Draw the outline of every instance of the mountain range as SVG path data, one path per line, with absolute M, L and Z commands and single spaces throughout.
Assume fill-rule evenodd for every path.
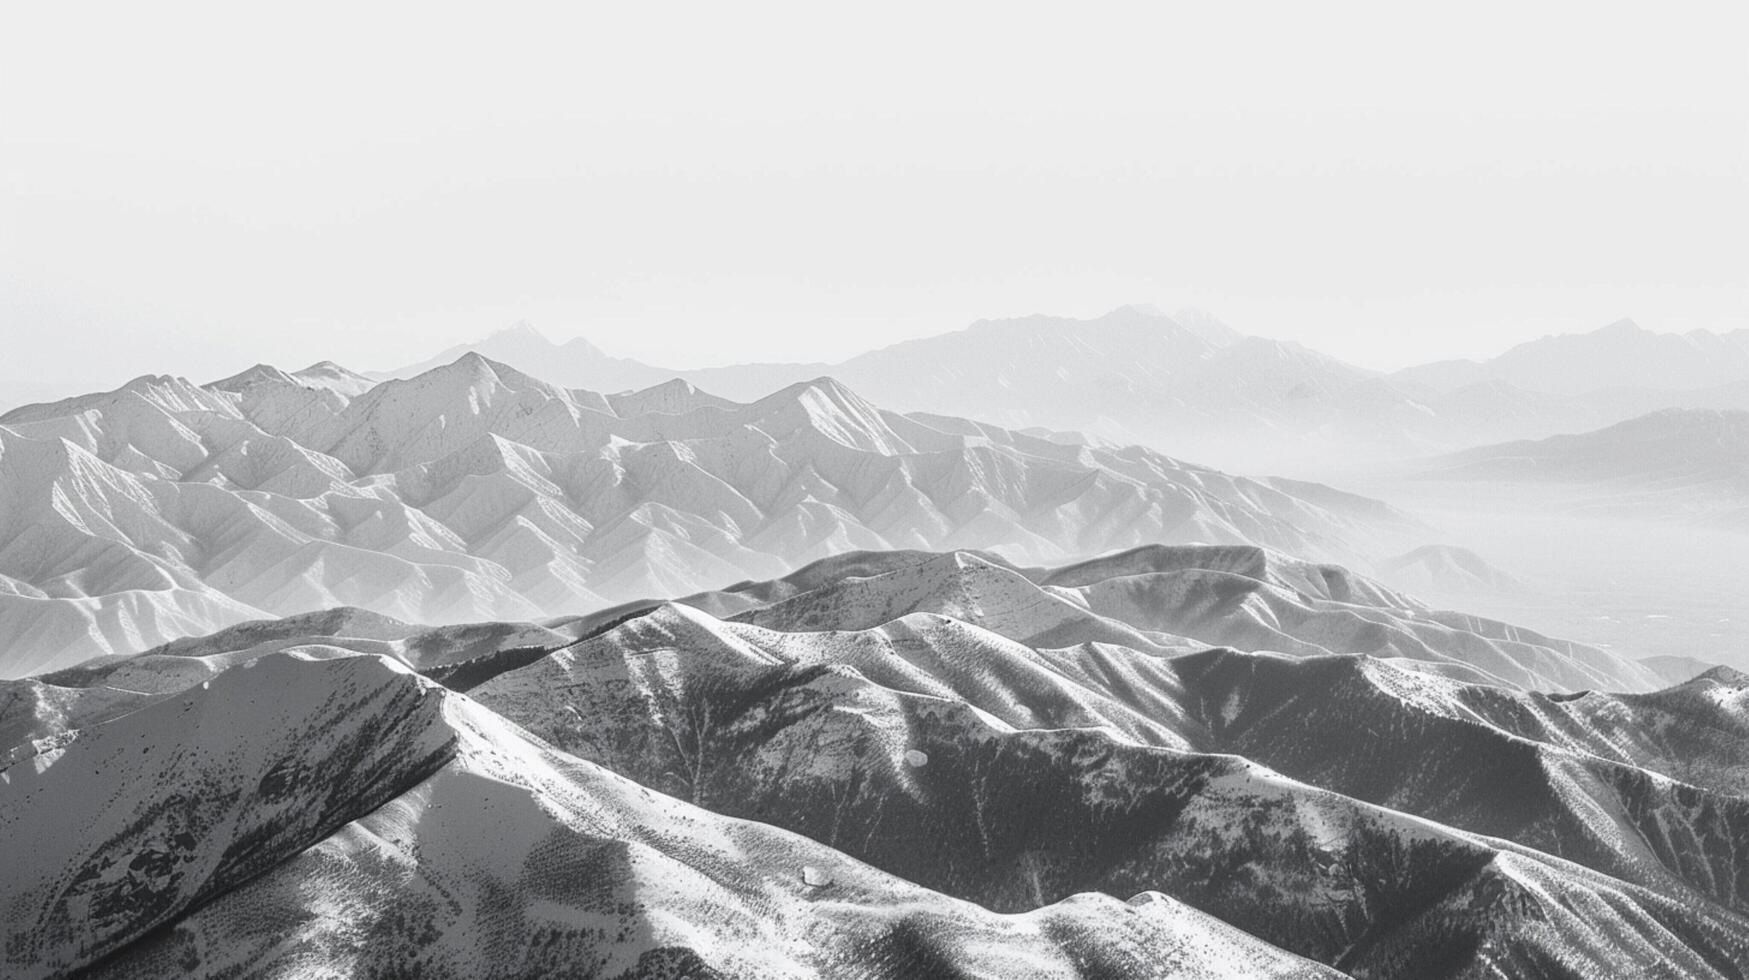
M 1573 395 L 1606 390 L 1643 388 L 1672 390 L 1699 389 L 1742 383 L 1749 378 L 1749 328 L 1719 333 L 1698 329 L 1685 334 L 1652 333 L 1625 319 L 1588 333 L 1548 336 L 1518 345 L 1486 360 L 1452 360 L 1435 362 L 1398 371 L 1394 377 L 1449 391 L 1480 383 L 1500 382 L 1531 390 Z
M 837 363 L 751 364 L 696 370 L 667 369 L 607 355 L 581 339 L 553 345 L 525 323 L 382 377 L 411 377 L 471 351 L 565 385 L 609 392 L 641 388 L 677 377 L 726 397 L 749 401 L 777 388 L 829 374 L 885 407 L 969 417 L 1012 428 L 1080 431 L 1122 444 L 1136 443 L 1239 471 L 1326 473 L 1333 460 L 1374 460 L 1426 455 L 1488 443 L 1594 429 L 1667 407 L 1749 409 L 1749 330 L 1658 335 L 1627 320 L 1581 335 L 1544 337 L 1485 362 L 1441 362 L 1386 374 L 1365 370 L 1297 344 L 1247 336 L 1195 311 L 1169 316 L 1145 307 L 1127 306 L 1090 320 L 1042 316 L 978 322 L 965 330 L 900 343 Z
M 1147 543 L 1255 544 L 1298 556 L 1357 564 L 1419 542 L 1427 529 L 1384 504 L 1307 482 L 1238 478 L 1146 449 L 1046 438 L 952 417 L 885 411 L 831 378 L 807 380 L 745 404 L 706 393 L 681 380 L 613 395 L 549 384 L 474 353 L 406 380 L 377 383 L 327 362 L 291 374 L 264 365 L 206 386 L 167 376 L 145 376 L 117 390 L 20 408 L 0 416 L 0 636 L 0 676 L 19 676 L 259 618 L 349 605 L 428 625 L 484 619 L 540 619 L 650 595 L 681 595 L 745 578 L 774 576 L 816 558 L 858 548 L 977 548 L 1032 562 L 1072 559 Z
M 1737 334 L 1652 335 L 1629 324 L 1523 346 L 1494 359 L 1377 375 L 1298 346 L 1244 336 L 1206 317 L 1125 308 L 1093 321 L 1003 320 L 825 365 L 759 365 L 678 375 L 520 329 L 499 335 L 470 349 L 385 380 L 325 361 L 291 373 L 264 364 L 208 385 L 162 375 L 0 416 L 0 976 L 89 977 L 1084 978 L 1730 978 L 1749 977 L 1749 676 L 1726 666 L 1749 498 L 1749 416 Z M 1430 517 L 1308 479 L 1238 476 L 1166 454 L 1159 445 L 1325 464 Z M 1553 603 L 1584 631 L 1622 615 L 1616 646 L 1562 639 L 1513 615 Z
M 1749 411 L 1665 409 L 1595 431 L 1479 447 L 1427 461 L 1416 469 L 1416 478 L 1453 483 L 1503 483 L 1515 487 L 1536 486 L 1562 494 L 1564 507 L 1644 520 L 1677 520 L 1734 532 L 1749 532 Z
M 1605 653 L 1420 609 L 1359 576 L 1247 547 L 1149 547 L 1043 568 L 968 551 L 854 552 L 823 559 L 782 578 L 542 623 L 419 627 L 350 609 L 255 623 L 0 686 L 0 954 L 10 976 L 156 976 L 1033 977 L 1738 978 L 1749 955 L 1749 677 L 1720 667 L 1666 688 Z M 1632 680 L 1643 693 L 1536 692 L 1550 670 L 1590 671 L 1601 684 Z

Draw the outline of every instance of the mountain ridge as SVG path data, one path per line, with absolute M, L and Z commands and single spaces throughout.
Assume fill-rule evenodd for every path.
M 0 463 L 11 499 L 0 524 L 0 622 L 33 641 L 34 659 L 0 665 L 13 674 L 51 668 L 74 656 L 123 652 L 245 620 L 348 604 L 423 623 L 541 618 L 653 594 L 679 595 L 747 577 L 767 577 L 839 550 L 927 546 L 993 548 L 1036 561 L 1083 556 L 1152 541 L 1258 542 L 1292 553 L 1359 562 L 1376 546 L 1420 533 L 1416 521 L 1381 504 L 1308 484 L 1253 482 L 1136 447 L 1066 444 L 973 422 L 888 412 L 831 377 L 804 380 L 748 403 L 734 403 L 673 379 L 641 392 L 610 395 L 556 386 L 471 352 L 411 380 L 383 382 L 352 393 L 354 375 L 325 368 L 312 377 L 258 368 L 205 387 L 167 376 L 145 376 L 115 391 L 22 408 L 0 416 Z M 48 553 L 84 555 L 79 573 L 41 563 Z
M 1749 380 L 1749 328 L 1719 333 L 1699 328 L 1684 334 L 1650 332 L 1630 319 L 1622 319 L 1588 333 L 1546 336 L 1519 344 L 1489 359 L 1439 361 L 1400 370 L 1393 376 L 1446 390 L 1483 381 L 1499 381 L 1553 393 L 1573 395 L 1614 387 L 1690 390 Z
M 1092 600 L 1140 576 L 1205 567 L 1269 581 L 1313 604 L 1381 608 L 1405 603 L 1358 576 L 1237 546 L 1139 549 L 1072 564 L 1021 568 L 975 553 L 856 553 L 682 603 L 654 601 L 544 626 L 415 627 L 351 608 L 265 622 L 0 687 L 0 857 L 17 872 L 0 882 L 0 955 L 18 975 L 298 975 L 316 966 L 357 975 L 495 976 L 578 968 L 602 976 L 1010 975 L 1099 978 L 1536 976 L 1570 980 L 1635 971 L 1698 980 L 1734 978 L 1748 953 L 1749 682 L 1723 668 L 1643 694 L 1539 693 L 1447 675 L 1438 663 L 1354 649 L 1291 655 L 1157 633 L 1158 604 Z M 96 789 L 117 804 L 46 849 L 27 844 Z
M 1369 459 L 1424 455 L 1471 445 L 1595 428 L 1662 407 L 1749 407 L 1749 331 L 1664 336 L 1621 325 L 1531 342 L 1495 359 L 1509 365 L 1529 358 L 1535 365 L 1503 374 L 1473 362 L 1442 362 L 1387 373 L 1361 369 L 1298 344 L 1244 335 L 1195 310 L 1172 317 L 1146 306 L 1126 306 L 1087 320 L 1041 315 L 978 322 L 957 331 L 899 342 L 834 363 L 759 363 L 679 371 L 606 356 L 591 346 L 576 358 L 528 328 L 444 352 L 487 351 L 525 369 L 541 368 L 568 385 L 607 391 L 644 387 L 660 378 L 676 377 L 742 401 L 807 378 L 829 373 L 889 408 L 979 419 L 1009 428 L 1086 431 L 1118 443 L 1141 443 L 1229 468 L 1254 469 L 1290 464 L 1309 468 L 1328 455 Z M 1567 371 L 1565 347 L 1598 348 L 1610 371 Z M 377 375 L 400 378 L 432 361 Z M 1562 348 L 1553 355 L 1536 354 L 1546 342 Z M 1582 384 L 1563 383 L 1564 376 L 1589 378 Z

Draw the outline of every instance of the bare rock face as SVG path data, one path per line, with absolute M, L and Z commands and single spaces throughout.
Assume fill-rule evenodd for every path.
M 1133 907 L 1108 896 L 1080 896 L 1012 918 L 907 883 L 800 836 L 705 811 L 548 747 L 497 715 L 378 656 L 363 654 L 324 660 L 270 653 L 173 697 L 79 732 L 66 746 L 6 769 L 0 789 L 9 877 L 0 888 L 7 976 L 396 976 L 839 976 L 910 977 L 948 971 L 1055 977 L 1125 977 L 1174 971 L 1191 976 L 1335 977 L 1339 974 L 1250 937 L 1170 899 Z M 65 817 L 96 805 L 103 816 L 70 825 Z
M 17 762 L 0 774 L 0 842 L 9 876 L 5 899 L 5 960 L 13 969 L 51 974 L 83 967 L 281 863 L 420 782 L 452 759 L 455 738 L 441 723 L 442 692 L 399 665 L 371 656 L 317 661 L 273 654 L 104 724 L 76 730 L 66 743 Z

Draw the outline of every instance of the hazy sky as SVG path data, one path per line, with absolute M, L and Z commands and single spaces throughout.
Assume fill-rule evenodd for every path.
M 1544 333 L 1588 329 L 1625 315 L 1663 331 L 1749 325 L 1749 4 L 1369 3 L 1070 5 L 603 4 L 438 6 L 7 3 L 0 11 L 0 404 L 44 386 L 106 387 L 143 372 L 185 373 L 203 380 L 264 360 L 290 367 L 329 357 L 365 370 L 407 363 L 525 317 L 556 339 L 582 334 L 610 352 L 683 367 L 752 359 L 826 359 L 991 317 L 1043 312 L 1090 316 L 1126 302 L 1201 306 L 1244 331 L 1293 339 L 1371 367 L 1489 352 Z

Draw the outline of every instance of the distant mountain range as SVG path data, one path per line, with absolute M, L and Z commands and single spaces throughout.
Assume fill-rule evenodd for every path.
M 1686 334 L 1655 334 L 1625 319 L 1586 334 L 1548 336 L 1519 345 L 1498 356 L 1481 361 L 1457 360 L 1436 362 L 1399 371 L 1393 377 L 1447 392 L 1477 384 L 1499 382 L 1530 390 L 1572 395 L 1617 389 L 1693 390 L 1749 382 L 1749 328 L 1719 334 L 1699 329 Z
M 1058 561 L 1148 543 L 1249 543 L 1315 559 L 1359 563 L 1419 541 L 1423 527 L 1381 503 L 1305 482 L 1242 479 L 1147 450 L 1053 441 L 952 417 L 886 412 L 830 378 L 803 382 L 741 404 L 676 381 L 613 396 L 552 385 L 473 353 L 407 380 L 376 383 L 326 362 L 292 374 L 263 366 L 203 387 L 172 377 L 143 377 L 118 390 L 17 409 L 0 417 L 0 634 L 0 676 L 16 676 L 271 615 L 350 605 L 421 623 L 551 617 L 647 595 L 680 595 L 750 577 L 768 577 L 825 555 L 860 548 L 979 548 L 1025 561 Z
M 1749 677 L 1721 668 L 1646 694 L 1527 692 L 1511 679 L 1624 669 L 1608 655 L 1473 620 L 1439 619 L 1359 577 L 1248 548 L 1148 547 L 1066 566 L 1022 567 L 970 552 L 862 552 L 834 556 L 778 579 L 546 623 L 417 628 L 351 609 L 254 624 L 0 687 L 0 960 L 8 976 L 355 976 L 856 977 L 1225 978 L 1741 977 L 1749 947 Z
M 1749 411 L 1665 409 L 1595 431 L 1480 447 L 1430 460 L 1416 474 L 1421 479 L 1454 482 L 1493 482 L 1560 492 L 1565 496 L 1565 506 L 1643 520 L 1672 520 L 1749 533 Z
M 1133 305 L 1088 321 L 1042 316 L 978 323 L 965 330 L 901 343 L 837 363 L 753 364 L 698 370 L 674 370 L 608 356 L 581 339 L 554 345 L 525 324 L 383 376 L 408 378 L 470 351 L 566 385 L 608 392 L 647 387 L 676 377 L 726 397 L 747 401 L 777 388 L 828 374 L 886 407 L 975 418 L 1013 429 L 1080 430 L 1120 444 L 1139 443 L 1230 469 L 1264 472 L 1327 467 L 1332 460 L 1369 460 L 1426 455 L 1479 444 L 1589 430 L 1665 407 L 1749 408 L 1749 332 L 1656 334 L 1624 321 L 1588 334 L 1543 338 L 1484 362 L 1442 362 L 1385 375 L 1356 367 L 1299 345 L 1243 335 L 1198 312 L 1171 316 Z

